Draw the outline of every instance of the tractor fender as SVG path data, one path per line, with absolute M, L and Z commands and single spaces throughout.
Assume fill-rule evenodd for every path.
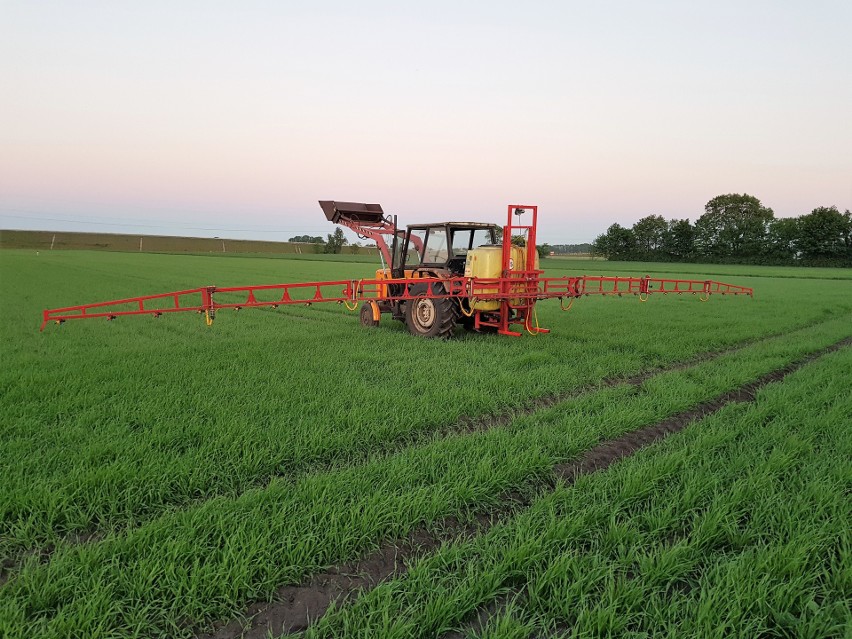
M 373 320 L 379 323 L 380 319 L 381 313 L 378 303 L 372 300 L 368 302 L 370 305 L 372 310 Z

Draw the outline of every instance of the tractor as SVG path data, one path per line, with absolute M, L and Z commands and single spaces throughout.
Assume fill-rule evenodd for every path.
M 462 297 L 442 297 L 450 287 L 434 280 L 451 281 L 455 278 L 472 276 L 474 262 L 484 253 L 498 255 L 503 249 L 498 243 L 504 229 L 496 225 L 476 222 L 451 222 L 408 225 L 404 231 L 398 230 L 396 218 L 385 217 L 381 205 L 346 202 L 320 201 L 320 205 L 328 220 L 347 227 L 356 232 L 360 238 L 375 240 L 382 262 L 382 268 L 376 271 L 376 281 L 405 279 L 406 283 L 388 283 L 377 299 L 364 302 L 360 311 L 360 322 L 366 326 L 377 326 L 380 314 L 389 314 L 392 318 L 403 322 L 412 334 L 427 337 L 447 337 L 459 323 L 470 329 L 474 329 L 473 317 L 464 305 L 471 302 Z M 497 318 L 486 315 L 481 321 L 496 323 Z M 421 279 L 432 280 L 431 284 L 416 281 Z M 389 246 L 386 237 L 392 238 Z M 486 328 L 484 324 L 475 330 Z
M 458 324 L 473 331 L 521 337 L 517 326 L 534 335 L 550 332 L 538 324 L 535 308 L 537 301 L 559 298 L 562 309 L 567 311 L 578 297 L 595 295 L 633 295 L 645 302 L 650 294 L 697 295 L 704 302 L 713 294 L 754 296 L 751 288 L 708 280 L 697 280 L 609 276 L 576 276 L 546 277 L 540 268 L 536 242 L 538 207 L 533 205 L 508 205 L 505 226 L 473 222 L 450 222 L 409 225 L 403 230 L 398 227 L 396 216 L 385 215 L 381 205 L 327 200 L 318 202 L 329 221 L 353 230 L 360 238 L 375 240 L 382 264 L 372 279 L 253 285 L 234 287 L 205 286 L 180 291 L 43 310 L 41 330 L 50 322 L 100 318 L 110 320 L 129 315 L 148 315 L 156 318 L 174 312 L 196 312 L 204 315 L 208 325 L 212 325 L 218 311 L 248 307 L 272 307 L 329 302 L 341 304 L 353 312 L 360 305 L 359 319 L 364 326 L 378 326 L 383 313 L 404 323 L 412 335 L 442 339 L 451 335 Z

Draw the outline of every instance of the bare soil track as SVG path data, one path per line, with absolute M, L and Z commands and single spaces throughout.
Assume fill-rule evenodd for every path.
M 197 639 L 227 639 L 240 637 L 257 639 L 305 630 L 333 604 L 340 605 L 385 580 L 403 575 L 414 558 L 433 551 L 449 540 L 483 533 L 496 523 L 528 505 L 529 501 L 516 491 L 500 496 L 501 507 L 488 513 L 480 513 L 474 523 L 462 523 L 451 517 L 432 529 L 438 534 L 421 527 L 406 539 L 390 541 L 360 560 L 334 566 L 312 578 L 304 584 L 280 588 L 273 602 L 251 604 L 240 618 L 215 624 L 213 631 L 196 634 Z M 546 489 L 558 483 L 571 484 L 579 476 L 606 469 L 609 465 L 684 428 L 691 423 L 714 413 L 731 403 L 755 401 L 757 391 L 768 384 L 778 381 L 817 358 L 852 344 L 852 337 L 848 337 L 713 399 L 654 423 L 597 445 L 573 461 L 556 465 L 551 479 L 541 481 L 539 488 Z M 606 380 L 602 385 L 622 383 L 638 385 L 664 370 L 658 370 L 615 381 Z M 479 627 L 494 614 L 495 604 L 474 614 L 470 621 L 470 629 Z M 701 356 L 666 369 L 676 370 L 720 356 L 723 352 Z M 506 424 L 511 418 L 500 415 L 487 426 L 477 420 L 475 430 Z M 538 408 L 553 405 L 569 397 L 562 400 L 539 400 Z M 460 637 L 464 634 L 450 633 L 446 637 Z

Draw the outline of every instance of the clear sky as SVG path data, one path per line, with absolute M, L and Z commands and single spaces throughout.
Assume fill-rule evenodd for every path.
M 378 202 L 406 223 L 451 219 L 503 221 L 506 203 L 540 204 L 540 239 L 554 243 L 589 241 L 614 222 L 629 225 L 647 214 L 696 219 L 709 199 L 723 193 L 750 192 L 781 216 L 799 215 L 819 206 L 852 207 L 852 1 L 783 1 L 509 2 L 233 1 L 0 1 L 0 228 L 34 228 L 286 239 L 294 234 L 332 232 L 316 201 L 320 199 Z

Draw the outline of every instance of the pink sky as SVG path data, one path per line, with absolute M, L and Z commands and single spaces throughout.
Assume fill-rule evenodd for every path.
M 589 241 L 613 222 L 629 224 L 650 213 L 697 219 L 709 199 L 721 193 L 749 192 L 783 216 L 798 215 L 825 204 L 852 209 L 852 10 L 846 2 L 456 3 L 216 3 L 34 3 L 4 2 L 0 14 L 0 228 L 37 228 L 285 239 L 294 234 L 331 232 L 315 201 L 322 199 L 380 202 L 404 223 L 456 219 L 502 221 L 505 203 L 520 201 L 541 205 L 541 238 L 552 243 Z

